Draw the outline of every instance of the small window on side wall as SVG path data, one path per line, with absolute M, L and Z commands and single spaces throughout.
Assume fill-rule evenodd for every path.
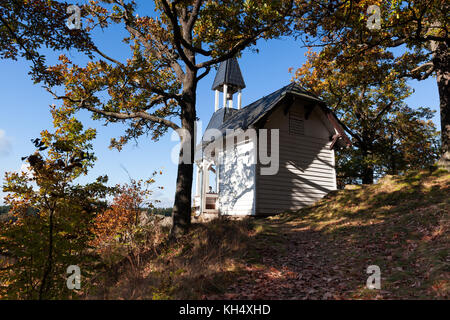
M 292 135 L 304 135 L 304 118 L 302 112 L 301 112 L 297 110 L 290 110 L 289 113 L 289 134 Z

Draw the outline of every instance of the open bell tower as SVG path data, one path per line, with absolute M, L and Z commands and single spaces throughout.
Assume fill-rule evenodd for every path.
M 234 57 L 220 63 L 215 79 L 213 83 L 212 88 L 215 92 L 215 111 L 219 111 L 220 97 L 220 92 L 223 92 L 222 107 L 225 108 L 233 108 L 233 95 L 238 92 L 237 103 L 237 108 L 240 109 L 242 101 L 242 91 L 246 86 L 244 81 L 242 75 L 237 59 Z

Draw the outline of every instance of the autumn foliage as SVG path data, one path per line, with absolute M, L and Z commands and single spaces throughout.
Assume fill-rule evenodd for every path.
M 89 282 L 85 280 L 81 291 L 72 290 L 67 287 L 67 267 L 75 265 L 81 269 L 83 279 L 87 279 L 104 271 L 105 262 L 102 249 L 113 242 L 117 243 L 126 248 L 124 258 L 134 253 L 139 244 L 138 240 L 143 228 L 141 218 L 144 211 L 154 206 L 148 198 L 152 194 L 148 187 L 155 182 L 153 177 L 145 181 L 135 181 L 112 188 L 106 185 L 108 180 L 106 176 L 100 177 L 93 182 L 82 185 L 76 182 L 77 178 L 86 173 L 95 160 L 90 142 L 95 136 L 95 132 L 91 129 L 84 130 L 80 122 L 53 108 L 52 113 L 56 130 L 52 133 L 46 130 L 41 133 L 41 138 L 33 140 L 36 151 L 31 155 L 22 159 L 29 165 L 25 171 L 6 173 L 3 190 L 7 195 L 5 200 L 9 208 L 8 218 L 0 220 L 0 299 L 76 299 L 89 290 Z M 108 207 L 107 198 L 110 194 L 115 196 L 114 201 Z
M 76 184 L 75 179 L 85 172 L 94 159 L 93 155 L 89 153 L 91 137 L 89 131 L 83 131 L 83 126 L 75 126 L 64 136 L 57 131 L 53 135 L 46 131 L 42 133 L 42 139 L 34 139 L 36 152 L 25 158 L 29 166 L 27 171 L 19 173 L 6 173 L 3 191 L 8 193 L 5 201 L 10 207 L 10 218 L 0 224 L 0 254 L 8 259 L 0 268 L 0 297 L 10 299 L 48 299 L 77 298 L 77 292 L 66 287 L 67 268 L 73 264 L 82 268 L 84 277 L 91 275 L 95 262 L 95 256 L 90 249 L 89 242 L 93 239 L 92 224 L 95 215 L 106 207 L 105 197 L 109 189 L 105 185 L 107 177 L 100 177 L 94 182 L 84 185 Z
M 129 241 L 135 231 L 144 223 L 148 213 L 148 210 L 154 207 L 153 203 L 149 198 L 153 192 L 149 188 L 155 181 L 154 176 L 158 173 L 155 171 L 150 179 L 146 180 L 131 180 L 129 184 L 116 185 L 114 189 L 114 198 L 110 206 L 105 210 L 101 212 L 95 217 L 94 226 L 95 240 L 93 242 L 99 250 L 102 246 L 106 246 L 112 242 L 118 242 L 125 243 Z M 154 200 L 155 204 L 159 200 Z M 158 174 L 162 174 L 161 170 Z
M 327 104 L 337 114 L 347 133 L 352 139 L 352 147 L 337 151 L 337 162 L 338 184 L 343 186 L 347 183 L 358 183 L 371 184 L 378 178 L 386 174 L 398 174 L 409 170 L 427 168 L 435 163 L 440 154 L 438 132 L 431 119 L 435 113 L 428 107 L 411 109 L 404 101 L 413 94 L 405 79 L 399 79 L 395 64 L 395 56 L 389 51 L 378 48 L 367 50 L 364 56 L 355 56 L 351 65 L 344 67 L 334 60 L 329 60 L 329 47 L 320 52 L 308 50 L 306 63 L 295 72 L 295 79 L 306 89 L 322 98 Z

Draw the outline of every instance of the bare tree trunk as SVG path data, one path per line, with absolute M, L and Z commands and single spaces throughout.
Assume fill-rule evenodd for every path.
M 173 223 L 170 236 L 174 239 L 187 232 L 191 224 L 191 200 L 193 176 L 193 168 L 195 145 L 195 139 L 194 130 L 196 115 L 195 102 L 196 104 L 196 72 L 186 73 L 186 78 L 184 93 L 184 104 L 181 108 L 181 116 L 182 128 L 189 134 L 188 138 L 182 138 L 180 154 L 180 162 L 178 167 L 175 198 L 172 215 Z M 190 151 L 190 154 L 188 158 L 184 153 Z M 182 159 L 187 160 L 188 163 L 182 162 Z
M 191 221 L 191 194 L 192 186 L 193 168 L 193 164 L 179 164 L 178 168 L 176 190 L 175 198 L 172 215 L 173 223 L 171 231 L 171 237 L 176 238 L 186 233 L 190 227 Z
M 374 171 L 372 167 L 366 166 L 365 166 L 362 171 L 362 183 L 365 184 L 373 184 L 374 180 Z
M 448 45 L 443 42 L 438 43 L 432 41 L 431 45 L 433 53 L 433 62 L 436 72 L 436 77 L 439 94 L 440 102 L 441 133 L 442 156 L 439 162 L 440 165 L 450 170 L 450 106 L 449 95 L 450 89 L 449 85 L 450 75 L 450 57 Z
M 363 157 L 362 162 L 361 179 L 363 184 L 373 184 L 374 178 L 374 172 L 373 167 L 370 161 L 373 153 L 373 148 L 371 142 L 370 144 L 371 139 L 367 132 L 367 128 L 363 128 L 361 136 L 362 138 L 360 144 L 360 149 Z
M 48 279 L 52 270 L 53 260 L 53 222 L 54 210 L 50 208 L 49 221 L 49 236 L 48 251 L 47 264 L 45 268 L 44 272 L 39 291 L 39 294 L 38 299 L 40 300 L 44 299 L 44 295 L 47 293 L 49 286 L 49 281 Z
M 391 173 L 391 175 L 396 175 L 398 174 L 397 169 L 397 160 L 395 156 L 394 141 L 393 135 L 391 132 L 390 139 L 390 163 L 391 169 L 390 167 Z

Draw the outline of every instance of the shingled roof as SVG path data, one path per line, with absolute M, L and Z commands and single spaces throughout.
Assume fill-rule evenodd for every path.
M 246 86 L 244 81 L 242 75 L 237 59 L 234 57 L 220 63 L 215 79 L 212 86 L 212 90 L 216 90 L 223 91 L 223 85 L 226 84 L 229 86 L 228 91 L 230 93 L 234 93 L 241 89 L 245 88 Z
M 240 111 L 239 110 L 231 108 L 221 108 L 215 112 L 214 113 L 211 118 L 206 129 L 206 130 L 211 129 L 216 129 L 218 128 L 232 116 L 236 113 Z
M 245 130 L 255 124 L 265 116 L 273 109 L 285 98 L 291 96 L 297 97 L 315 104 L 319 106 L 339 133 L 341 145 L 347 145 L 351 144 L 350 140 L 345 134 L 343 129 L 339 123 L 339 121 L 332 111 L 326 107 L 325 103 L 313 94 L 305 90 L 295 83 L 292 83 L 262 98 L 239 110 L 226 108 L 222 108 L 214 113 L 208 125 L 207 129 L 217 129 L 224 135 L 226 134 L 226 130 L 235 130 L 240 129 Z M 204 141 L 207 143 L 210 141 Z

